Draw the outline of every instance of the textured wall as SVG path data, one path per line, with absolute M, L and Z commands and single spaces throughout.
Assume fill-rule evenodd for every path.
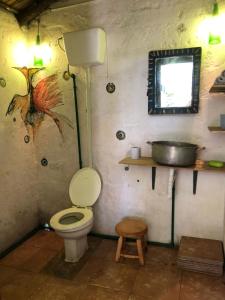
M 9 103 L 15 93 L 23 94 L 27 91 L 23 76 L 17 71 L 11 68 L 16 65 L 13 54 L 14 45 L 19 41 L 25 41 L 25 36 L 17 24 L 16 20 L 10 14 L 0 11 L 0 19 L 2 25 L 0 29 L 0 43 L 1 47 L 0 56 L 1 63 L 0 76 L 5 78 L 7 84 L 5 88 L 0 87 L 0 100 L 1 104 L 0 115 L 0 139 L 1 143 L 0 150 L 0 189 L 1 193 L 0 202 L 0 235 L 1 239 L 0 246 L 0 252 L 5 249 L 35 227 L 38 223 L 37 192 L 37 174 L 35 153 L 33 144 L 25 144 L 23 138 L 27 134 L 20 117 L 19 114 L 15 114 L 16 122 L 13 122 L 13 118 L 5 116 L 7 109 Z
M 52 110 L 64 116 L 72 122 L 73 128 L 69 127 L 66 123 L 62 121 L 63 127 L 63 139 L 60 134 L 56 125 L 50 117 L 46 116 L 44 121 L 38 131 L 38 135 L 34 142 L 35 152 L 37 163 L 38 184 L 37 188 L 38 198 L 38 206 L 41 223 L 48 222 L 51 216 L 58 211 L 71 206 L 68 193 L 69 182 L 73 174 L 79 169 L 78 150 L 75 119 L 75 109 L 72 78 L 66 82 L 63 78 L 63 74 L 67 69 L 67 59 L 65 54 L 60 48 L 57 41 L 62 35 L 61 30 L 62 25 L 52 26 L 46 26 L 43 16 L 40 32 L 42 41 L 50 44 L 53 54 L 52 59 L 46 70 L 40 72 L 40 79 L 52 74 L 58 74 L 58 84 L 63 96 L 63 104 Z M 76 81 L 78 102 L 80 117 L 81 142 L 82 150 L 82 158 L 83 166 L 87 165 L 86 129 L 85 116 L 86 75 L 85 71 L 81 68 L 70 68 L 71 73 L 79 74 Z M 35 41 L 37 25 L 34 21 L 27 35 L 30 45 Z M 48 167 L 43 167 L 40 163 L 42 158 L 48 159 Z
M 1 60 L 0 77 L 5 77 L 7 84 L 5 88 L 0 87 L 0 99 L 1 103 L 0 118 L 0 138 L 1 142 L 0 153 L 1 176 L 0 185 L 1 196 L 0 203 L 0 234 L 1 238 L 0 253 L 5 249 L 29 232 L 40 223 L 47 222 L 52 214 L 61 209 L 71 205 L 68 194 L 68 187 L 70 179 L 78 167 L 78 156 L 75 126 L 75 114 L 72 81 L 63 81 L 62 74 L 67 68 L 67 59 L 57 45 L 57 37 L 51 31 L 53 54 L 52 62 L 46 70 L 40 72 L 35 84 L 42 78 L 54 73 L 58 73 L 58 83 L 63 95 L 63 105 L 53 109 L 73 122 L 73 129 L 63 123 L 64 140 L 61 136 L 55 124 L 51 118 L 46 116 L 38 131 L 35 140 L 25 144 L 24 137 L 27 132 L 18 110 L 13 116 L 5 116 L 10 101 L 15 94 L 27 94 L 25 77 L 19 71 L 11 68 L 18 65 L 18 54 L 16 58 L 13 51 L 19 42 L 30 42 L 34 43 L 36 31 L 22 31 L 12 15 L 0 10 L 1 25 L 0 34 L 1 47 L 0 56 Z M 81 118 L 81 130 L 84 137 L 85 124 L 82 119 L 85 112 L 85 108 L 82 100 L 85 94 L 85 74 L 83 69 L 70 70 L 81 73 L 77 81 Z M 82 138 L 83 158 L 84 166 L 86 161 L 85 138 Z M 49 162 L 47 168 L 41 165 L 41 158 L 47 158 Z M 51 38 L 43 34 L 42 38 L 51 42 Z
M 155 192 L 151 190 L 151 170 L 143 167 L 132 167 L 126 173 L 123 166 L 118 163 L 127 153 L 131 145 L 141 146 L 143 155 L 151 155 L 151 149 L 145 144 L 146 140 L 172 139 L 193 142 L 207 148 L 200 156 L 205 159 L 220 159 L 225 160 L 225 141 L 223 135 L 209 133 L 207 125 L 219 124 L 219 115 L 225 108 L 224 96 L 219 95 L 215 96 L 209 95 L 208 91 L 215 78 L 224 68 L 224 61 L 223 45 L 212 47 L 208 46 L 198 33 L 200 23 L 207 17 L 211 9 L 211 3 L 202 0 L 198 1 L 170 0 L 161 1 L 133 0 L 97 0 L 85 4 L 53 11 L 44 17 L 46 28 L 56 28 L 60 26 L 60 30 L 69 31 L 93 27 L 101 27 L 106 31 L 108 47 L 107 54 L 107 62 L 103 65 L 92 69 L 91 93 L 92 113 L 94 166 L 100 171 L 103 181 L 103 189 L 99 200 L 95 207 L 95 231 L 107 234 L 114 234 L 114 225 L 125 215 L 138 215 L 144 217 L 150 226 L 149 239 L 167 243 L 170 239 L 170 223 L 171 201 L 167 196 L 168 169 L 157 169 L 157 179 Z M 200 45 L 203 49 L 201 76 L 200 113 L 196 115 L 152 116 L 147 115 L 147 72 L 148 50 L 191 47 Z M 175 234 L 177 239 L 184 235 L 223 239 L 224 215 L 224 175 L 213 173 L 201 173 L 198 180 L 197 195 L 192 195 L 192 171 L 179 171 L 177 180 Z M 114 82 L 116 86 L 116 93 L 108 95 L 104 89 L 107 82 Z M 123 141 L 118 141 L 114 135 L 119 128 L 126 132 L 127 138 Z
M 150 147 L 145 144 L 145 140 L 173 139 L 187 141 L 203 145 L 207 148 L 200 156 L 205 159 L 220 159 L 225 161 L 225 141 L 223 135 L 210 133 L 206 126 L 218 123 L 219 115 L 224 109 L 224 95 L 211 96 L 208 91 L 215 78 L 224 68 L 223 46 L 210 47 L 197 35 L 199 23 L 210 13 L 210 4 L 203 1 L 166 0 L 162 1 L 132 0 L 97 0 L 68 8 L 46 12 L 41 19 L 41 34 L 43 39 L 50 42 L 54 55 L 47 72 L 52 73 L 58 72 L 59 83 L 64 95 L 64 106 L 57 107 L 57 112 L 64 114 L 75 123 L 72 81 L 67 82 L 62 79 L 62 73 L 66 68 L 67 61 L 64 53 L 58 48 L 57 39 L 65 32 L 95 27 L 100 27 L 106 30 L 108 47 L 106 64 L 91 69 L 91 90 L 93 146 L 94 167 L 101 173 L 103 184 L 102 193 L 95 207 L 95 230 L 100 233 L 115 234 L 114 225 L 125 215 L 136 215 L 144 217 L 150 226 L 149 239 L 167 243 L 170 239 L 170 224 L 171 200 L 167 198 L 168 169 L 157 170 L 156 189 L 151 191 L 151 169 L 132 166 L 127 173 L 119 162 L 128 152 L 131 145 L 141 146 L 143 155 L 151 155 Z M 37 224 L 39 217 L 43 222 L 58 210 L 70 206 L 68 191 L 69 180 L 78 167 L 76 137 L 75 131 L 65 126 L 65 141 L 63 142 L 52 120 L 47 116 L 34 143 L 24 144 L 23 139 L 26 132 L 18 114 L 16 123 L 12 123 L 12 118 L 5 118 L 5 113 L 9 100 L 15 92 L 15 88 L 23 93 L 24 83 L 16 71 L 11 69 L 11 62 L 8 54 L 13 44 L 14 38 L 23 37 L 14 19 L 6 13 L 1 13 L 1 17 L 7 25 L 7 37 L 4 27 L 0 29 L 2 45 L 2 71 L 7 80 L 7 89 L 0 88 L 1 98 L 1 114 L 0 131 L 2 144 L 1 151 L 1 198 L 1 220 L 0 233 L 3 241 L 2 248 L 6 247 L 14 240 Z M 196 115 L 152 116 L 147 115 L 147 71 L 148 51 L 161 49 L 191 47 L 202 46 L 203 52 L 201 78 L 201 90 L 200 113 Z M 176 200 L 176 239 L 185 234 L 195 236 L 223 239 L 224 215 L 224 174 L 203 173 L 199 174 L 197 194 L 192 196 L 192 172 L 187 170 L 178 172 Z M 78 74 L 78 96 L 81 115 L 82 144 L 84 165 L 87 163 L 85 112 L 85 89 L 86 81 L 85 71 L 79 67 L 71 70 Z M 115 82 L 117 92 L 108 95 L 105 88 L 106 82 Z M 118 129 L 125 130 L 127 137 L 124 141 L 118 141 L 114 135 Z M 36 23 L 27 34 L 31 42 L 35 37 Z M 49 161 L 48 167 L 42 167 L 39 162 L 45 156 Z

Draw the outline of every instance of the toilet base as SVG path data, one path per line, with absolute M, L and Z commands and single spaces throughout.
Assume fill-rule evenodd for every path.
M 88 235 L 85 235 L 80 238 L 76 239 L 64 239 L 65 251 L 65 261 L 68 262 L 78 262 L 80 258 L 84 255 L 85 251 L 88 249 L 87 236 Z

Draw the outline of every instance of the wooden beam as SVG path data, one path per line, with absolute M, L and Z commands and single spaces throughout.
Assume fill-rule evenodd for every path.
M 34 0 L 36 1 L 32 1 L 30 5 L 21 11 L 16 15 L 17 20 L 20 26 L 28 26 L 32 20 L 33 21 L 36 18 L 44 11 L 48 9 L 52 3 L 56 2 L 58 0 L 44 0 L 46 1 L 40 0 Z
M 1 1 L 0 2 L 0 7 L 14 14 L 17 14 L 19 12 L 17 10 L 12 7 Z
M 69 0 L 65 1 L 59 0 L 60 1 L 56 1 L 51 5 L 51 9 L 56 10 L 58 10 L 72 7 L 77 5 L 82 4 L 93 1 L 95 0 Z

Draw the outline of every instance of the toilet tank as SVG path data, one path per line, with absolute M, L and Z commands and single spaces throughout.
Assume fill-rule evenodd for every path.
M 85 30 L 65 33 L 63 34 L 66 53 L 68 59 L 69 65 L 74 66 L 82 65 L 86 66 L 90 66 L 94 65 L 103 64 L 104 62 L 106 47 L 106 34 L 102 29 L 98 28 L 92 28 Z

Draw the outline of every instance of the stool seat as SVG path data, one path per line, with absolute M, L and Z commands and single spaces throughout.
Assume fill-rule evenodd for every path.
M 143 250 L 147 249 L 146 243 L 144 239 L 148 229 L 147 225 L 141 220 L 136 218 L 126 218 L 116 225 L 115 229 L 117 233 L 119 236 L 117 247 L 116 256 L 115 260 L 118 262 L 120 258 L 120 257 L 133 258 L 139 259 L 140 264 L 144 265 L 144 255 Z M 137 251 L 137 255 L 133 255 L 129 254 L 125 251 L 126 243 L 126 238 L 132 238 L 136 240 Z
M 118 235 L 128 237 L 142 236 L 146 234 L 147 232 L 147 226 L 142 220 L 134 219 L 125 219 L 116 225 L 116 233 L 117 231 Z

